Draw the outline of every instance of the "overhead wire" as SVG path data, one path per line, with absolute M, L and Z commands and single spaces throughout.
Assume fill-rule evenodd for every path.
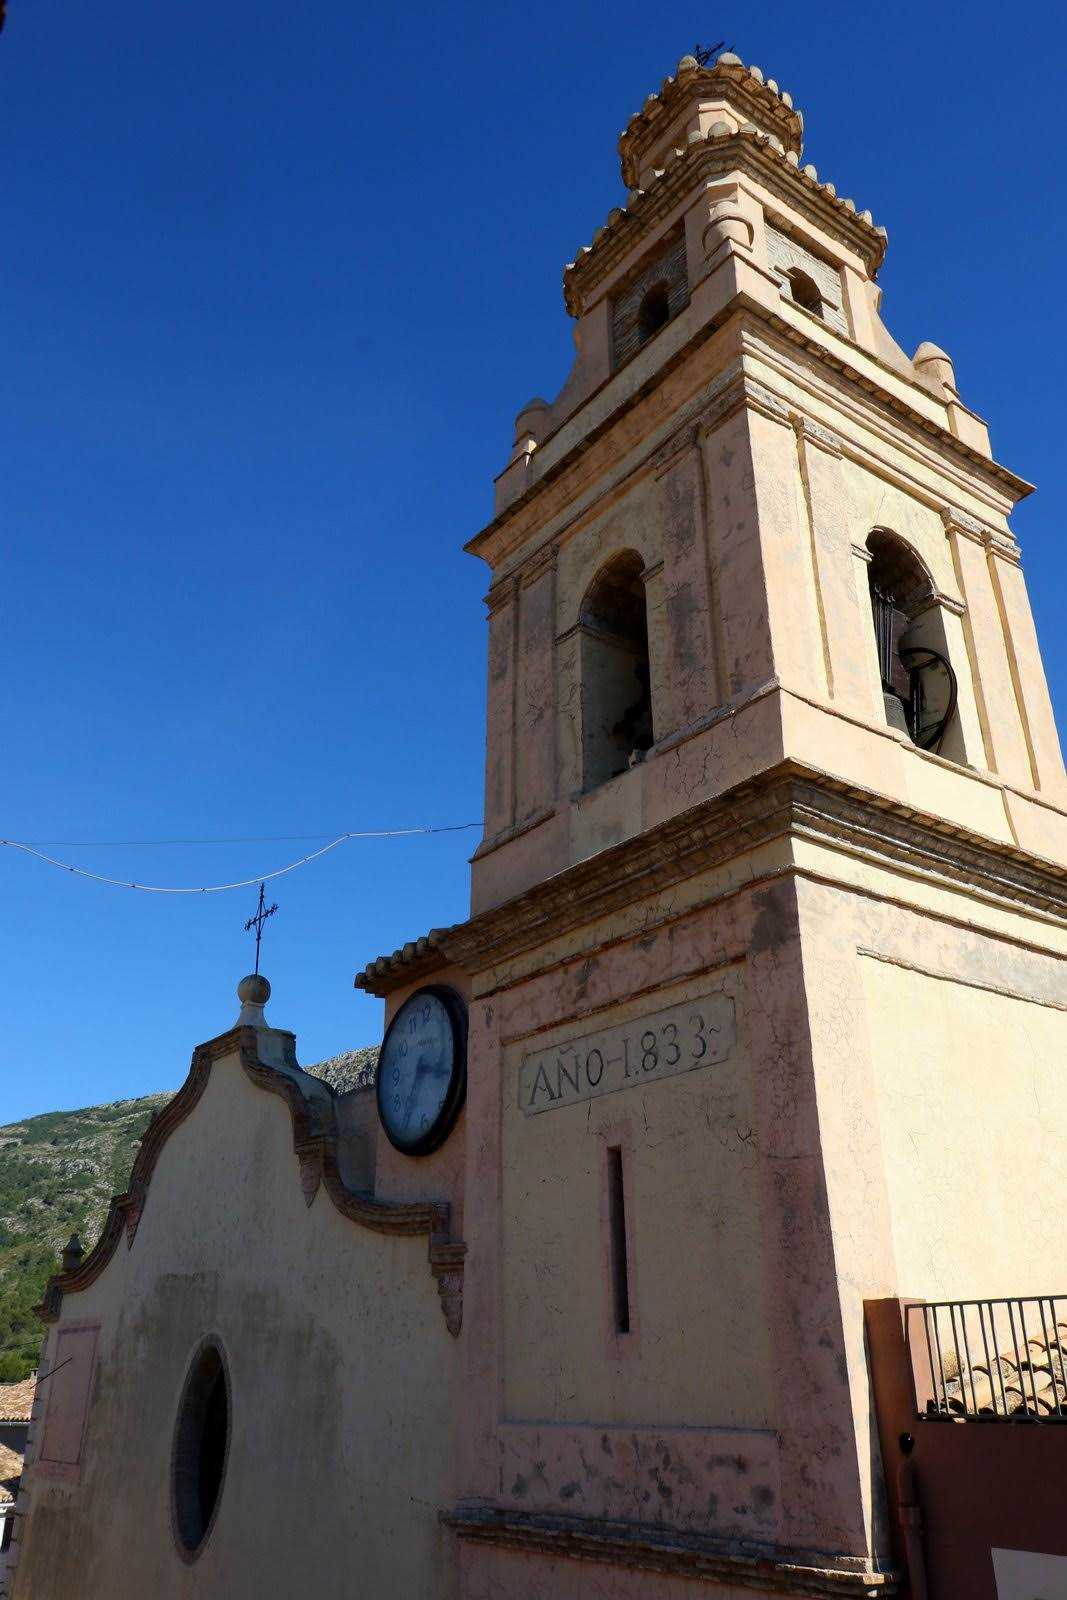
M 469 830 L 481 826 L 478 822 L 436 827 L 347 831 L 332 839 L 321 848 L 273 871 L 257 873 L 253 876 L 239 881 L 203 886 L 162 886 L 109 876 L 55 858 L 29 842 L 2 838 L 0 846 L 17 850 L 66 872 L 101 884 L 153 894 L 192 895 L 215 894 L 248 887 L 286 875 L 318 859 L 351 840 L 411 837 Z M 159 843 L 220 843 L 225 841 L 155 841 Z

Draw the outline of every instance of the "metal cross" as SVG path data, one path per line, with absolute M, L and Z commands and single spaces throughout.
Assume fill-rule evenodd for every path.
M 713 56 L 723 49 L 725 44 L 725 40 L 721 40 L 711 47 L 702 47 L 697 43 L 692 53 L 700 66 L 705 67 Z
M 256 914 L 248 919 L 244 926 L 246 931 L 255 930 L 256 938 L 256 952 L 255 975 L 259 974 L 260 949 L 263 927 L 269 917 L 277 912 L 278 908 L 277 903 L 265 908 L 265 884 L 261 883 L 259 893 L 259 900 Z

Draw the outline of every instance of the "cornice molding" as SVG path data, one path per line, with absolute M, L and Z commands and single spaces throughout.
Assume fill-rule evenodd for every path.
M 513 605 L 517 597 L 519 586 L 518 580 L 513 573 L 496 581 L 484 597 L 487 613 L 490 619 L 507 606 Z
M 539 548 L 516 571 L 515 575 L 523 588 L 530 587 L 546 574 L 554 572 L 557 564 L 558 548 L 555 543 L 549 543 Z
M 759 306 L 753 305 L 747 308 L 791 343 L 815 355 L 832 370 L 848 380 L 894 415 L 935 441 L 942 448 L 964 460 L 1009 493 L 1014 502 L 1032 493 L 1034 486 L 980 451 L 962 441 L 946 427 L 912 405 L 904 398 L 846 360 L 827 344 L 809 335 L 806 330 Z M 830 329 L 832 339 L 854 349 L 864 359 L 906 383 L 906 377 L 888 366 L 873 353 L 865 349 L 849 336 Z M 916 383 L 913 388 L 930 398 L 929 393 Z M 814 327 L 825 326 L 812 319 Z
M 841 459 L 844 453 L 841 439 L 829 430 L 800 413 L 790 412 L 790 419 L 798 439 L 817 447 L 834 458 Z
M 952 506 L 944 506 L 940 511 L 946 535 L 955 535 L 977 544 L 1015 565 L 1021 564 L 1021 552 L 1017 543 L 1011 535 L 1002 531 L 993 529 Z
M 659 892 L 777 838 L 796 835 L 842 847 L 881 864 L 931 876 L 1002 907 L 1038 915 L 1067 927 L 1067 869 L 874 793 L 787 761 L 723 796 L 708 801 L 564 871 L 498 907 L 434 935 L 447 959 L 473 974 L 604 917 L 646 895 Z
M 172 1100 L 151 1118 L 135 1159 L 127 1192 L 112 1198 L 100 1239 L 75 1270 L 50 1277 L 38 1314 L 46 1324 L 58 1320 L 64 1296 L 85 1290 L 98 1279 L 113 1256 L 123 1233 L 132 1248 L 159 1155 L 172 1134 L 189 1117 L 201 1098 L 217 1060 L 236 1054 L 245 1075 L 258 1088 L 281 1097 L 289 1109 L 299 1180 L 306 1204 L 311 1205 L 321 1184 L 342 1216 L 373 1232 L 397 1236 L 429 1235 L 429 1268 L 437 1281 L 448 1331 L 457 1336 L 461 1326 L 464 1243 L 450 1240 L 450 1208 L 447 1202 L 390 1203 L 376 1200 L 372 1194 L 348 1188 L 341 1175 L 337 1157 L 337 1141 L 332 1118 L 323 1118 L 323 1105 L 331 1110 L 337 1094 L 323 1080 L 311 1079 L 328 1098 L 309 1100 L 293 1076 L 259 1059 L 256 1029 L 242 1025 L 196 1048 L 187 1078 Z
M 541 1555 L 597 1562 L 617 1568 L 655 1572 L 738 1588 L 853 1600 L 878 1600 L 899 1593 L 900 1579 L 898 1573 L 815 1565 L 784 1552 L 752 1545 L 744 1546 L 652 1525 L 589 1517 L 560 1517 L 515 1512 L 480 1505 L 459 1507 L 439 1515 L 442 1522 L 464 1540 Z
M 911 618 L 913 622 L 930 610 L 936 608 L 949 612 L 960 617 L 964 616 L 967 611 L 967 607 L 962 601 L 939 590 L 933 590 L 928 599 L 916 606 L 911 613 Z
M 539 809 L 500 830 L 495 834 L 483 839 L 471 858 L 472 862 L 480 860 L 512 840 L 532 831 L 551 819 L 557 813 L 555 804 Z M 369 968 L 357 975 L 355 986 L 373 994 L 390 992 L 389 988 L 380 991 L 374 987 L 373 969 Z M 556 638 L 557 647 L 572 635 L 581 631 L 582 624 L 577 623 Z
M 888 246 L 885 231 L 876 227 L 868 214 L 858 212 L 853 202 L 837 198 L 834 185 L 819 183 L 815 167 L 800 167 L 795 153 L 787 154 L 772 137 L 751 127 L 734 132 L 710 132 L 705 140 L 697 137 L 670 153 L 646 190 L 632 189 L 625 208 L 615 207 L 604 224 L 563 271 L 565 307 L 572 316 L 581 316 L 606 280 L 638 248 L 651 241 L 657 229 L 687 197 L 695 198 L 701 186 L 741 172 L 771 195 L 862 261 L 869 276 L 875 278 Z
M 542 527 L 564 512 L 587 485 L 576 481 L 576 470 L 582 457 L 608 437 L 619 422 L 658 391 L 666 378 L 720 329 L 720 325 L 704 324 L 694 330 L 691 339 L 631 393 L 621 396 L 617 405 L 530 484 L 520 495 L 467 542 L 464 549 L 496 568 L 531 536 L 534 517 Z M 834 373 L 852 383 L 880 409 L 884 421 L 913 430 L 913 436 L 923 436 L 968 469 L 993 482 L 1015 502 L 1031 493 L 1034 486 L 967 444 L 869 374 L 858 369 L 818 339 L 755 302 L 744 299 L 730 307 L 731 316 L 741 319 L 742 336 L 753 331 L 752 323 L 769 328 L 789 343 L 810 353 Z M 643 471 L 660 453 L 668 460 L 668 447 L 679 431 L 705 410 L 714 391 L 744 369 L 743 362 L 760 347 L 757 340 L 692 398 L 682 403 L 667 424 L 670 431 L 650 445 L 632 472 Z M 613 461 L 597 469 L 600 477 L 634 450 L 631 440 L 620 442 Z M 878 359 L 841 334 L 833 337 L 878 366 Z M 787 421 L 796 411 L 772 396 Z

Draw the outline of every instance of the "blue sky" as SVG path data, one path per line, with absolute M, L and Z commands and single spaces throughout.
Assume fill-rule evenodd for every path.
M 952 353 L 965 398 L 991 421 L 996 455 L 1041 488 L 1015 516 L 1057 706 L 1067 706 L 1062 534 L 1066 519 L 1060 390 L 1065 330 L 1062 134 L 1056 91 L 1040 83 L 1066 42 L 1054 9 L 970 5 L 965 22 L 935 7 L 636 5 L 354 6 L 340 1 L 82 5 L 12 0 L 0 50 L 0 418 L 4 739 L 0 835 L 42 842 L 244 838 L 467 822 L 481 817 L 486 571 L 460 548 L 486 520 L 519 405 L 562 385 L 572 349 L 559 273 L 620 197 L 617 132 L 686 49 L 722 38 L 790 90 L 807 118 L 807 158 L 890 229 L 883 314 L 906 350 L 931 337 Z M 207 898 L 152 897 L 97 886 L 0 849 L 0 1120 L 177 1086 L 194 1045 L 233 1022 L 235 982 L 250 967 L 253 890 Z M 275 1023 L 293 1028 L 306 1061 L 377 1039 L 381 1005 L 352 992 L 352 974 L 366 959 L 466 912 L 472 833 L 349 845 L 279 883 L 264 955 Z M 93 870 L 170 884 L 216 883 L 271 869 L 315 846 L 283 841 L 191 847 L 64 843 L 53 852 Z

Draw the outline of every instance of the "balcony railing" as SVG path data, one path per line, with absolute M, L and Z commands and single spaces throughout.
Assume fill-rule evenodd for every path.
M 1031 1422 L 1067 1421 L 1067 1296 L 1030 1297 L 916 1304 L 907 1308 L 917 1387 L 926 1388 L 924 1365 L 929 1367 L 930 1392 L 925 1399 L 926 1419 Z

